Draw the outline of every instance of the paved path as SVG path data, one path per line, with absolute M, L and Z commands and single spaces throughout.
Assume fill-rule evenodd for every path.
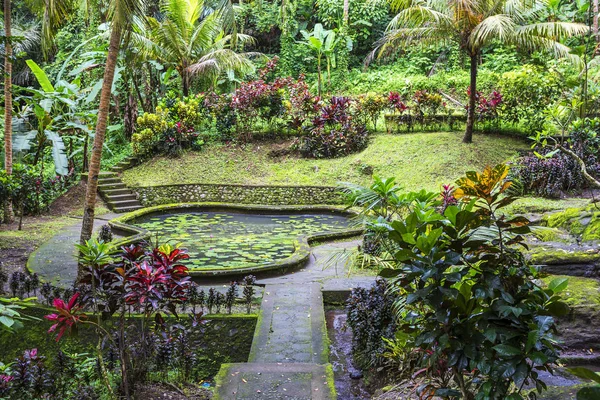
M 323 329 L 325 322 L 320 283 L 307 283 L 305 284 L 284 284 L 266 285 L 261 306 L 261 322 L 257 328 L 249 358 L 249 362 L 260 363 L 311 363 L 324 364 L 328 362 L 326 343 L 326 333 Z
M 358 241 L 350 241 L 325 244 L 312 248 L 310 259 L 305 267 L 290 274 L 258 280 L 258 284 L 265 287 L 258 321 L 248 363 L 224 364 L 216 380 L 215 398 L 220 399 L 328 400 L 336 398 L 332 368 L 329 362 L 329 349 L 323 303 L 323 291 L 346 292 L 358 286 L 370 286 L 374 280 L 373 276 L 349 275 L 347 267 L 343 261 L 335 256 L 356 246 Z M 42 279 L 63 287 L 71 286 L 74 281 L 77 269 L 74 244 L 79 240 L 81 220 L 74 220 L 73 225 L 67 227 L 42 246 L 29 258 L 28 267 L 39 274 Z M 95 222 L 95 230 L 117 215 L 107 214 L 98 217 Z
M 327 400 L 336 398 L 332 368 L 329 362 L 329 351 L 323 301 L 323 289 L 339 291 L 346 291 L 358 286 L 370 286 L 375 278 L 371 276 L 348 277 L 347 268 L 340 259 L 331 259 L 333 255 L 356 246 L 357 242 L 328 243 L 314 248 L 307 266 L 296 273 L 259 280 L 265 287 L 261 308 L 248 363 L 224 364 L 216 380 L 215 398 L 220 399 L 249 399 Z
M 73 218 L 73 224 L 66 227 L 35 251 L 30 257 L 27 263 L 27 267 L 33 272 L 37 273 L 42 281 L 51 282 L 53 285 L 65 288 L 72 286 L 76 278 L 77 271 L 76 250 L 74 244 L 78 243 L 80 235 L 82 219 L 78 218 Z M 96 217 L 94 223 L 94 231 L 96 231 L 109 220 L 114 218 L 119 214 L 104 214 Z

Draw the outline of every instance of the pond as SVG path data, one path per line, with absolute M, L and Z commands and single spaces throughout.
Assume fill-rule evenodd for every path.
M 225 212 L 203 211 L 198 210 L 144 215 L 127 223 L 148 230 L 153 237 L 157 236 L 161 241 L 168 240 L 179 243 L 189 251 L 190 257 L 186 265 L 192 270 L 229 269 L 248 267 L 267 264 L 289 257 L 295 250 L 295 242 L 300 236 L 347 230 L 351 224 L 349 218 L 343 215 L 330 213 L 298 214 L 253 214 L 229 211 Z

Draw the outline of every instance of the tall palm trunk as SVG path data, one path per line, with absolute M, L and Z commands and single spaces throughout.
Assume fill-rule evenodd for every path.
M 349 24 L 349 0 L 344 0 L 343 7 L 343 17 L 344 27 L 347 28 Z
M 183 96 L 186 97 L 189 95 L 190 78 L 189 75 L 188 66 L 187 62 L 184 62 L 180 69 L 180 73 L 182 81 L 182 88 Z
M 321 55 L 318 55 L 317 59 L 317 63 L 318 81 L 318 96 L 321 97 L 322 95 L 322 80 L 321 61 Z
M 98 180 L 100 169 L 102 152 L 108 120 L 109 114 L 111 94 L 111 89 L 114 77 L 121 40 L 122 28 L 118 26 L 114 26 L 111 33 L 110 41 L 101 92 L 99 108 L 90 164 L 89 169 L 84 211 L 80 240 L 81 244 L 85 244 L 85 241 L 90 239 L 92 235 L 94 219 Z
M 468 107 L 466 129 L 465 134 L 463 138 L 463 143 L 472 143 L 473 129 L 474 129 L 475 119 L 476 100 L 477 94 L 477 86 L 476 82 L 477 78 L 478 60 L 478 54 L 474 54 L 470 56 L 470 71 L 469 102 Z
M 4 109 L 5 113 L 4 117 L 5 127 L 5 132 L 4 136 L 5 144 L 5 160 L 4 164 L 7 175 L 12 175 L 12 45 L 11 41 L 12 37 L 11 28 L 11 0 L 4 0 L 4 16 L 5 36 L 4 91 L 5 100 Z M 4 206 L 4 219 L 6 223 L 12 222 L 13 216 L 12 203 L 9 200 Z
M 593 0 L 593 23 L 592 30 L 593 28 L 594 39 L 598 42 L 600 38 L 599 39 L 598 33 L 599 29 L 598 22 L 599 2 L 598 0 Z

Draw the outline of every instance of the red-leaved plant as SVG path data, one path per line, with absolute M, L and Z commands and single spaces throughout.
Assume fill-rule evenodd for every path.
M 54 323 L 47 332 L 51 333 L 58 331 L 56 341 L 58 342 L 67 330 L 69 334 L 76 332 L 78 324 L 88 317 L 82 312 L 82 307 L 78 302 L 81 293 L 75 293 L 66 304 L 62 299 L 57 298 L 53 300 L 53 305 L 57 312 L 45 316 L 46 319 L 54 322 Z
M 147 359 L 149 355 L 134 347 L 148 348 L 147 343 L 150 339 L 150 320 L 154 320 L 160 329 L 167 325 L 161 313 L 176 315 L 176 307 L 186 300 L 186 295 L 191 282 L 187 267 L 180 262 L 190 257 L 185 250 L 165 245 L 148 250 L 148 245 L 136 244 L 122 247 L 121 252 L 117 257 L 113 257 L 115 252 L 105 242 L 89 241 L 83 246 L 77 246 L 80 252 L 80 262 L 88 273 L 81 279 L 79 290 L 68 302 L 58 299 L 54 299 L 54 307 L 57 312 L 44 317 L 54 323 L 48 332 L 54 332 L 58 330 L 57 341 L 61 339 L 65 333 L 75 333 L 78 325 L 83 323 L 93 326 L 99 334 L 97 350 L 103 377 L 109 391 L 112 391 L 107 372 L 102 360 L 101 342 L 104 337 L 118 352 L 121 363 L 121 390 L 126 398 L 130 398 L 130 390 L 136 379 L 143 379 L 147 373 Z M 117 328 L 112 335 L 103 327 L 104 322 L 116 313 L 117 317 L 113 326 Z M 133 319 L 127 319 L 126 314 L 132 310 L 143 313 L 140 325 Z M 90 311 L 95 318 L 86 318 L 85 310 Z M 134 346 L 127 339 L 131 337 L 135 342 Z M 138 329 L 138 336 L 131 334 Z

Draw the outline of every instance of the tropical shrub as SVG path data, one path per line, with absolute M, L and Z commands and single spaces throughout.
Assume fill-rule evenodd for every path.
M 388 282 L 379 278 L 370 289 L 360 288 L 354 288 L 346 303 L 347 317 L 347 325 L 352 331 L 353 336 L 352 349 L 353 358 L 358 367 L 365 370 L 381 366 L 386 348 L 384 339 L 392 340 L 395 336 L 396 326 L 394 319 L 393 305 L 397 297 L 389 291 Z
M 177 315 L 177 309 L 185 300 L 190 279 L 187 267 L 180 263 L 189 257 L 184 250 L 166 245 L 151 248 L 138 244 L 123 247 L 118 255 L 107 243 L 93 241 L 89 241 L 84 245 L 77 245 L 80 255 L 80 262 L 87 270 L 77 290 L 66 302 L 57 297 L 52 301 L 56 312 L 45 317 L 53 323 L 48 333 L 57 333 L 56 340 L 60 340 L 65 333 L 72 334 L 81 324 L 93 327 L 99 335 L 98 356 L 101 375 L 106 383 L 107 391 L 112 391 L 100 344 L 106 341 L 118 356 L 121 367 L 121 392 L 128 397 L 136 382 L 144 381 L 152 366 L 150 362 L 153 357 L 155 334 L 152 325 L 160 332 L 164 332 L 169 325 L 163 315 Z M 142 314 L 140 322 L 125 317 L 132 311 Z M 107 324 L 109 319 L 113 320 L 109 331 Z
M 134 154 L 141 156 L 149 156 L 154 150 L 154 148 L 159 139 L 168 127 L 168 112 L 160 106 L 156 108 L 156 113 L 146 113 L 137 118 L 136 131 L 132 136 L 132 145 Z
M 370 122 L 375 130 L 377 126 L 377 122 L 381 114 L 388 106 L 388 100 L 385 96 L 370 92 L 364 95 L 360 95 L 352 102 L 353 114 L 360 122 L 366 126 Z
M 503 97 L 503 102 L 500 111 L 500 115 L 504 122 L 523 124 L 533 131 L 542 129 L 546 120 L 545 110 L 560 98 L 562 81 L 555 70 L 544 70 L 531 65 L 524 65 L 517 69 L 502 74 L 498 82 L 497 86 Z
M 416 352 L 421 354 L 412 376 L 418 378 L 418 393 L 422 396 L 461 396 L 466 399 L 524 399 L 523 384 L 529 381 L 540 393 L 546 386 L 536 371 L 552 371 L 558 359 L 556 328 L 553 316 L 565 315 L 570 310 L 558 295 L 567 285 L 566 279 L 556 279 L 545 289 L 536 284 L 538 273 L 526 260 L 517 247 L 523 243 L 525 234 L 529 232 L 528 221 L 522 217 L 509 219 L 501 213 L 501 209 L 516 199 L 506 194 L 511 182 L 505 182 L 509 168 L 504 165 L 486 168 L 483 173 L 469 172 L 457 182 L 457 188 L 444 187 L 444 198 L 413 202 L 404 216 L 391 222 L 388 229 L 389 246 L 393 248 L 391 265 L 380 273 L 389 280 L 390 290 L 398 296 L 394 306 L 397 332 L 411 337 L 402 342 L 411 347 L 402 353 L 402 357 L 411 357 L 411 363 L 416 360 L 408 354 Z
M 319 116 L 314 119 L 311 126 L 307 128 L 304 136 L 300 139 L 299 148 L 302 155 L 306 157 L 319 158 L 331 158 L 343 156 L 362 150 L 368 145 L 368 132 L 365 125 L 351 118 L 349 107 L 351 100 L 345 97 L 333 97 L 328 105 L 322 107 Z
M 290 77 L 274 77 L 277 65 L 278 58 L 274 58 L 263 68 L 259 72 L 260 79 L 242 83 L 234 93 L 231 100 L 231 106 L 237 114 L 236 120 L 237 124 L 238 140 L 247 141 L 252 140 L 252 134 L 265 125 L 272 131 L 277 128 L 276 121 L 282 126 L 288 126 L 296 131 L 300 129 L 305 121 L 315 116 L 319 108 L 319 97 L 312 96 L 306 83 L 304 75 L 300 75 L 297 79 Z
M 519 182 L 523 193 L 530 193 L 544 197 L 557 198 L 568 192 L 581 190 L 587 187 L 588 183 L 583 174 L 579 163 L 571 156 L 561 151 L 550 143 L 546 146 L 548 139 L 544 139 L 543 133 L 539 133 L 535 138 L 534 151 L 520 158 L 513 172 L 514 176 Z M 570 136 L 563 145 L 571 150 L 585 163 L 587 172 L 592 176 L 596 178 L 600 177 L 600 136 L 600 119 L 585 119 L 573 122 Z
M 134 153 L 139 156 L 149 156 L 156 153 L 171 156 L 178 156 L 182 149 L 190 148 L 198 145 L 199 131 L 206 131 L 210 129 L 210 110 L 206 99 L 209 95 L 199 94 L 181 99 L 170 96 L 165 97 L 156 108 L 154 113 L 146 113 L 137 118 L 136 132 L 132 137 L 132 145 Z
M 443 107 L 446 107 L 446 104 L 440 94 L 431 93 L 426 90 L 417 90 L 414 94 L 413 98 L 416 110 L 417 115 L 426 116 L 433 116 L 438 114 Z

